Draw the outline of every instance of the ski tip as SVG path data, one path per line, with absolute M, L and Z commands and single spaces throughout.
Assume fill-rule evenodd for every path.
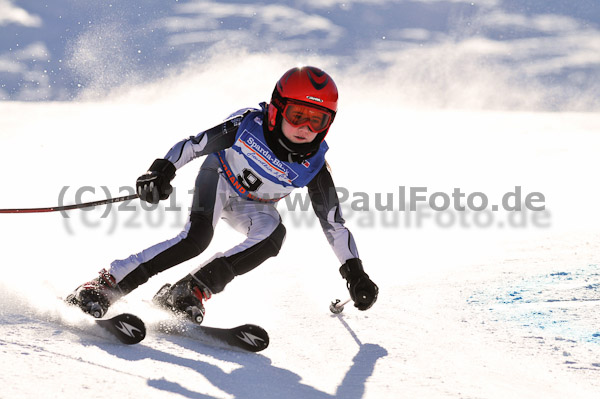
M 146 337 L 146 328 L 144 322 L 138 317 L 132 314 L 127 313 L 123 313 L 108 319 L 102 319 L 96 320 L 96 323 L 103 327 L 123 343 L 130 345 L 139 343 Z
M 246 325 L 239 326 L 233 329 L 235 336 L 240 346 L 244 349 L 253 352 L 258 352 L 267 348 L 269 344 L 269 336 L 266 330 L 259 326 L 251 324 L 244 324 Z

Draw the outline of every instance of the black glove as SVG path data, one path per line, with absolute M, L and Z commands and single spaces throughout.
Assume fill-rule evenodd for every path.
M 346 279 L 348 288 L 351 298 L 354 302 L 354 306 L 360 310 L 367 310 L 376 302 L 378 294 L 378 287 L 369 277 L 364 271 L 361 260 L 357 258 L 349 259 L 345 264 L 341 266 L 339 270 L 342 277 Z
M 167 199 L 172 192 L 173 189 L 170 183 L 175 176 L 176 169 L 172 162 L 165 159 L 156 159 L 151 166 L 146 174 L 139 177 L 136 182 L 136 189 L 140 199 L 149 203 L 156 204 L 161 200 Z

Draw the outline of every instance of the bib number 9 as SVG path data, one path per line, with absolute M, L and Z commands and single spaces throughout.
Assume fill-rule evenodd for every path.
M 240 183 L 247 191 L 252 192 L 258 190 L 263 183 L 263 181 L 249 169 L 244 169 L 241 174 L 236 177 Z

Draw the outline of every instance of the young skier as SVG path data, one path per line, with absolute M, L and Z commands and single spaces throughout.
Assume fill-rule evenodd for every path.
M 155 159 L 147 173 L 138 178 L 136 185 L 140 199 L 154 204 L 169 197 L 176 171 L 194 158 L 206 156 L 196 179 L 192 208 L 185 229 L 176 237 L 153 246 L 125 259 L 112 262 L 109 269 L 100 270 L 98 277 L 78 287 L 67 299 L 95 317 L 102 317 L 112 303 L 147 281 L 152 276 L 199 255 L 209 246 L 217 222 L 222 219 L 247 237 L 245 241 L 223 253 L 218 254 L 174 284 L 165 284 L 154 297 L 154 302 L 177 313 L 183 314 L 200 324 L 204 316 L 203 301 L 222 291 L 233 278 L 248 272 L 278 253 L 284 241 L 286 231 L 274 203 L 287 195 L 295 188 L 307 186 L 312 205 L 329 242 L 342 265 L 339 270 L 346 283 L 355 306 L 361 310 L 369 309 L 377 299 L 378 288 L 364 271 L 352 234 L 344 225 L 339 202 L 325 157 L 328 147 L 324 139 L 336 115 L 338 92 L 333 80 L 326 72 L 314 67 L 291 68 L 277 81 L 270 104 L 260 103 L 260 109 L 247 108 L 235 113 L 222 123 L 176 144 L 163 159 Z

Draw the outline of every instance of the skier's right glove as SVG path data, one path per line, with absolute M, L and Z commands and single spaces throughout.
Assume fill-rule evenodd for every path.
M 364 271 L 361 260 L 357 258 L 346 260 L 346 262 L 339 269 L 341 275 L 347 282 L 347 287 L 356 308 L 363 311 L 368 309 L 376 302 L 378 294 L 378 287 L 369 277 Z
M 136 182 L 136 190 L 141 200 L 154 204 L 156 204 L 161 200 L 167 199 L 172 192 L 173 189 L 170 183 L 175 176 L 176 168 L 173 163 L 165 159 L 156 159 L 151 166 L 146 174 L 139 177 Z

